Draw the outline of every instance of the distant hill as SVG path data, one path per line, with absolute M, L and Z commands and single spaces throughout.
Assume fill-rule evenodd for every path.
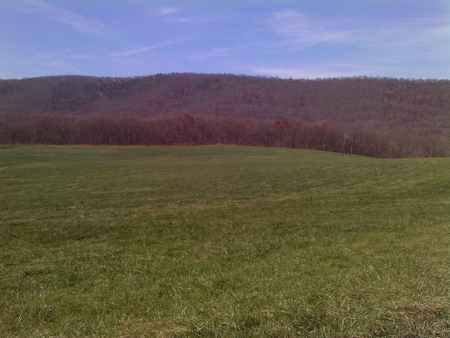
M 450 80 L 417 80 L 363 77 L 308 80 L 299 80 L 219 74 L 178 74 L 174 73 L 132 78 L 103 78 L 79 76 L 60 76 L 0 81 L 0 144 L 81 144 L 104 145 L 192 145 L 225 144 L 312 149 L 386 158 L 450 156 Z
M 300 120 L 306 123 L 326 123 L 338 128 L 352 127 L 379 130 L 408 129 L 419 133 L 450 134 L 450 80 L 420 80 L 362 77 L 307 80 L 285 79 L 224 74 L 181 74 L 175 73 L 131 78 L 114 78 L 75 76 L 59 76 L 21 79 L 17 80 L 0 80 L 0 114 L 17 114 L 84 115 L 91 116 L 108 115 L 114 117 L 161 117 L 170 118 L 186 114 L 203 117 L 240 119 L 251 118 L 270 121 L 283 120 L 291 121 Z

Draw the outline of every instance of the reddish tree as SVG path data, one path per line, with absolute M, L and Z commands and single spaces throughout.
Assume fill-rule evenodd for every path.
M 274 129 L 276 129 L 280 130 L 285 129 L 289 127 L 289 123 L 285 120 L 281 121 L 276 121 L 273 126 Z
M 188 121 L 192 123 L 194 123 L 194 120 L 192 116 L 188 114 L 183 114 L 178 118 L 183 121 Z

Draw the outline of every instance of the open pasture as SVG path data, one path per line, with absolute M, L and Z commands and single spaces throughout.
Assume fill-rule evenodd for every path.
M 404 159 L 388 160 L 292 149 L 217 146 L 201 147 L 131 147 L 20 146 L 0 148 L 0 337 L 350 337 L 444 337 L 450 335 L 449 292 L 450 159 Z

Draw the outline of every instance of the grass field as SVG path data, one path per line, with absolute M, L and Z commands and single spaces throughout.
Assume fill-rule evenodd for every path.
M 291 149 L 239 147 L 92 147 L 22 146 L 0 148 L 0 337 L 350 337 L 450 337 L 449 270 L 450 180 L 450 159 L 409 159 L 387 160 Z

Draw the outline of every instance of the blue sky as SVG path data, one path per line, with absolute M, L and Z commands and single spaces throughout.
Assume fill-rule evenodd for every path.
M 133 0 L 0 0 L 0 79 L 70 74 L 98 76 L 139 76 L 173 72 L 226 73 L 293 78 L 317 78 L 361 76 L 450 79 L 450 1 L 446 0 L 262 0 L 187 0 L 181 1 Z

